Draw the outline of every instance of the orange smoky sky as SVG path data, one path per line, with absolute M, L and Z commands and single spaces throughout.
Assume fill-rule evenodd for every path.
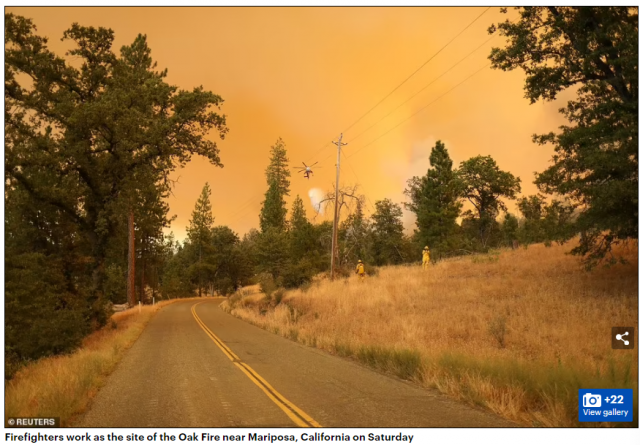
M 407 179 L 415 175 L 424 175 L 429 167 L 429 153 L 436 140 L 444 140 L 455 165 L 475 155 L 492 155 L 500 167 L 522 178 L 522 194 L 535 194 L 534 174 L 548 167 L 553 149 L 533 144 L 531 134 L 552 131 L 565 122 L 557 111 L 569 97 L 567 92 L 554 102 L 530 104 L 523 91 L 525 77 L 521 70 L 506 72 L 485 68 L 491 47 L 505 44 L 498 36 L 468 55 L 490 37 L 486 28 L 507 18 L 493 6 L 454 40 L 450 41 L 487 8 L 483 7 L 134 7 L 128 8 L 108 7 L 18 7 L 5 10 L 33 19 L 41 35 L 48 36 L 50 48 L 63 56 L 70 44 L 59 40 L 72 23 L 115 30 L 115 49 L 132 42 L 139 33 L 146 34 L 159 69 L 168 68 L 168 82 L 186 90 L 202 85 L 225 99 L 221 112 L 226 115 L 230 132 L 222 142 L 215 134 L 224 168 L 215 167 L 198 157 L 172 175 L 177 181 L 169 200 L 171 215 L 177 215 L 170 229 L 178 239 L 184 239 L 194 205 L 206 181 L 212 188 L 212 206 L 216 224 L 227 225 L 241 235 L 259 224 L 258 216 L 267 186 L 264 175 L 270 148 L 280 136 L 285 141 L 291 166 L 320 162 L 310 181 L 292 169 L 290 202 L 298 194 L 305 200 L 308 216 L 318 222 L 327 216 L 315 214 L 309 192 L 327 192 L 335 182 L 336 146 L 330 143 L 345 131 L 340 184 L 358 185 L 367 198 L 369 213 L 375 201 L 387 198 L 401 204 Z M 355 125 L 350 126 L 432 56 L 427 64 Z M 412 231 L 412 220 L 405 210 L 405 226 Z

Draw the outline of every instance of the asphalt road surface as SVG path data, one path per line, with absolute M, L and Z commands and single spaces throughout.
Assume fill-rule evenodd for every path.
M 516 426 L 492 414 L 468 407 L 438 393 L 370 370 L 358 364 L 291 341 L 237 319 L 218 308 L 221 299 L 203 299 L 203 302 L 187 302 L 168 305 L 157 313 L 108 379 L 93 401 L 90 408 L 74 426 L 83 427 L 383 427 L 487 427 Z

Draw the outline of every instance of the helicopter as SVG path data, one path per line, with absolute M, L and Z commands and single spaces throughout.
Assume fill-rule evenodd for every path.
M 303 162 L 301 163 L 305 166 L 303 167 L 294 167 L 300 169 L 298 173 L 304 172 L 304 175 L 302 175 L 308 179 L 310 179 L 310 175 L 314 174 L 311 168 L 311 167 L 315 166 L 318 162 L 315 163 L 309 166 L 308 166 Z M 316 168 L 321 168 L 319 167 L 318 167 Z

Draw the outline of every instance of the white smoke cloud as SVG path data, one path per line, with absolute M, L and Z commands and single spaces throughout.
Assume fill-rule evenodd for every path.
M 314 209 L 321 214 L 323 214 L 324 210 L 321 205 L 321 202 L 325 195 L 323 191 L 319 188 L 311 188 L 308 193 L 311 203 Z
M 415 176 L 421 177 L 425 175 L 431 166 L 429 159 L 431 153 L 431 149 L 435 146 L 437 139 L 431 135 L 426 138 L 415 142 L 404 158 L 389 160 L 385 160 L 382 167 L 388 176 L 395 178 L 398 182 L 399 186 L 403 191 L 407 186 L 407 181 Z M 411 234 L 415 228 L 416 217 L 414 213 L 403 207 L 403 213 L 402 220 L 406 233 Z M 386 196 L 396 203 L 401 203 L 407 201 L 408 197 L 401 192 Z M 442 140 L 448 150 L 450 155 L 452 154 L 452 145 L 448 140 Z
M 411 150 L 404 159 L 398 159 L 390 162 L 385 160 L 383 167 L 389 176 L 397 177 L 405 188 L 407 180 L 415 176 L 424 176 L 429 168 L 431 168 L 429 158 L 431 153 L 431 149 L 434 147 L 437 139 L 432 135 L 422 140 L 416 142 L 412 145 Z M 452 144 L 446 140 L 442 140 L 449 152 L 450 156 L 452 155 Z

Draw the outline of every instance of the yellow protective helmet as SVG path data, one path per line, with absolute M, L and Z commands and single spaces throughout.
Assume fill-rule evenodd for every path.
M 362 260 L 358 260 L 358 263 L 362 263 Z

